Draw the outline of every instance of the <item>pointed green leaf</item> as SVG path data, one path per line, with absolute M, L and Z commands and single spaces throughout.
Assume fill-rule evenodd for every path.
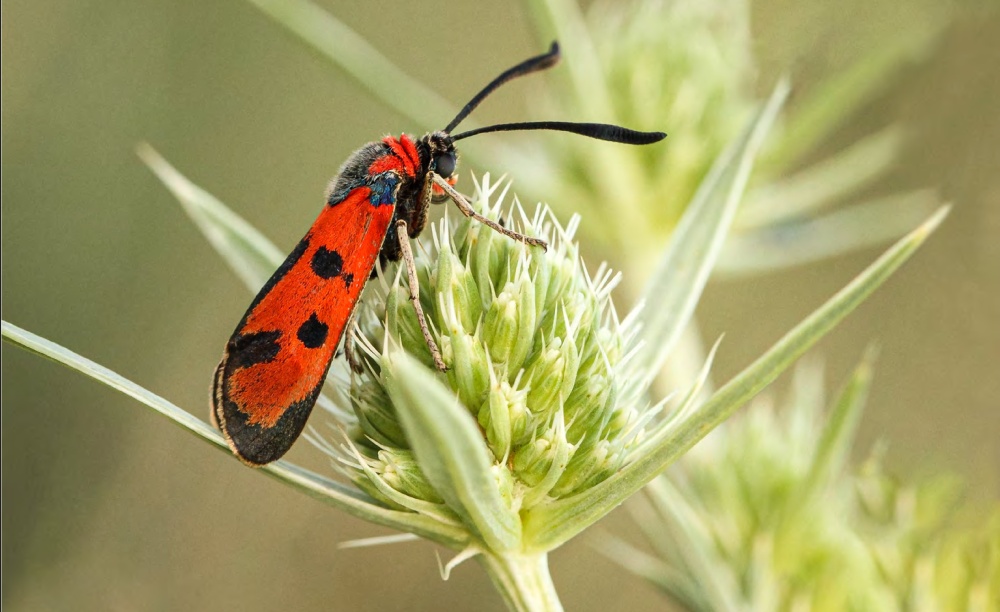
M 943 207 L 922 225 L 898 242 L 830 299 L 790 331 L 757 360 L 727 383 L 692 414 L 671 438 L 663 440 L 661 444 L 640 456 L 609 479 L 582 493 L 531 509 L 524 514 L 523 525 L 525 542 L 542 550 L 548 550 L 560 545 L 603 516 L 646 484 L 743 405 L 771 383 L 774 379 L 861 303 L 911 256 L 942 221 L 950 209 Z
M 232 211 L 211 194 L 191 182 L 166 161 L 156 150 L 146 143 L 141 143 L 137 149 L 138 155 L 180 202 L 185 211 L 242 281 L 255 292 L 263 285 L 285 258 L 285 254 L 248 222 Z
M 444 503 L 435 503 L 413 497 L 402 492 L 392 488 L 378 472 L 372 468 L 368 462 L 352 443 L 352 451 L 358 464 L 372 486 L 380 494 L 390 501 L 395 503 L 404 508 L 433 518 L 445 524 L 460 526 L 461 522 Z
M 520 525 L 518 517 L 503 499 L 493 472 L 492 456 L 473 418 L 461 404 L 459 399 L 436 378 L 435 374 L 400 349 L 389 349 L 382 358 L 388 392 L 398 412 L 409 442 L 427 479 L 453 510 L 459 513 L 470 528 L 476 531 L 491 550 L 502 551 L 514 549 L 520 541 Z
M 657 375 L 691 317 L 724 242 L 742 197 L 757 154 L 789 90 L 787 81 L 778 84 L 766 105 L 749 123 L 744 131 L 719 158 L 702 183 L 673 235 L 666 253 L 647 285 L 643 298 L 645 304 L 643 333 L 647 348 L 650 377 Z
M 375 523 L 415 534 L 454 548 L 464 548 L 469 536 L 462 530 L 416 514 L 391 510 L 381 506 L 362 492 L 284 461 L 276 461 L 259 469 L 279 481 L 359 518 Z M 228 454 L 230 450 L 219 432 L 172 403 L 112 371 L 61 346 L 3 320 L 1 333 L 6 341 L 75 370 L 135 399 Z
M 642 454 L 657 446 L 665 439 L 673 435 L 676 430 L 685 420 L 698 403 L 704 400 L 703 393 L 717 351 L 722 341 L 721 336 L 710 350 L 700 370 L 695 377 L 683 399 L 669 414 L 653 427 L 649 429 L 647 436 L 636 449 L 636 454 Z

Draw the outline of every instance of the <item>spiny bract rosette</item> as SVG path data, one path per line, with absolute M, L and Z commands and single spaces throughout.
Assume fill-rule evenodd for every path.
M 509 183 L 501 189 L 486 176 L 477 187 L 477 206 L 491 216 L 549 242 L 548 250 L 529 247 L 505 237 L 476 222 L 463 218 L 455 228 L 447 217 L 433 227 L 432 245 L 418 250 L 417 261 L 423 307 L 449 370 L 440 375 L 460 403 L 478 422 L 502 497 L 513 511 L 572 494 L 600 482 L 619 469 L 642 438 L 643 427 L 656 409 L 644 400 L 646 374 L 637 366 L 637 316 L 620 319 L 609 296 L 620 278 L 603 264 L 589 275 L 573 240 L 579 216 L 563 227 L 544 205 L 529 218 L 516 200 L 505 204 Z M 353 414 L 336 413 L 349 430 L 347 444 L 336 444 L 311 436 L 361 488 L 390 507 L 418 512 L 439 511 L 444 501 L 422 474 L 389 395 L 383 366 L 385 354 L 401 348 L 432 368 L 431 358 L 408 297 L 405 277 L 379 274 L 358 310 L 356 337 L 364 370 L 351 378 L 347 399 Z

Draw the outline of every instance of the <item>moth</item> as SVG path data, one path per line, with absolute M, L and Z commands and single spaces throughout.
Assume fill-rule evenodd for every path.
M 547 53 L 531 58 L 503 72 L 473 97 L 443 130 L 431 132 L 417 139 L 405 134 L 364 145 L 348 158 L 328 187 L 324 207 L 309 230 L 259 292 L 234 330 L 214 375 L 211 397 L 211 417 L 238 458 L 249 466 L 260 466 L 276 460 L 286 453 L 303 430 L 366 282 L 372 277 L 377 262 L 384 264 L 402 259 L 406 268 L 411 302 L 437 369 L 446 368 L 428 327 L 418 299 L 419 289 L 410 243 L 424 229 L 430 205 L 452 200 L 463 214 L 508 237 L 544 249 L 544 241 L 514 231 L 478 214 L 454 187 L 458 158 L 455 142 L 482 133 L 521 130 L 557 130 L 617 143 L 644 145 L 662 140 L 666 135 L 660 132 L 640 132 L 609 124 L 548 121 L 497 124 L 455 134 L 454 129 L 491 93 L 511 79 L 552 67 L 561 58 L 557 42 Z M 349 361 L 352 357 L 350 346 L 344 346 Z

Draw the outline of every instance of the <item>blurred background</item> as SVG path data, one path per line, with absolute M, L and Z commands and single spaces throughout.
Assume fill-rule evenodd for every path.
M 185 174 L 262 229 L 282 248 L 292 247 L 316 216 L 326 182 L 354 148 L 388 132 L 422 132 L 247 2 L 5 0 L 2 5 L 2 317 L 99 362 L 200 416 L 207 416 L 208 383 L 223 346 L 251 297 L 133 152 L 137 142 L 148 141 Z M 461 565 L 448 582 L 440 581 L 433 546 L 422 542 L 341 552 L 337 542 L 385 533 L 279 486 L 94 381 L 4 344 L 2 350 L 2 604 L 9 609 L 437 609 L 503 609 L 476 564 Z M 838 132 L 833 149 L 888 123 L 904 122 L 912 132 L 895 165 L 873 189 L 887 191 L 933 186 L 956 207 L 942 229 L 904 269 L 819 346 L 834 384 L 843 379 L 871 339 L 883 348 L 857 451 L 861 457 L 876 439 L 889 440 L 888 466 L 908 479 L 950 470 L 967 480 L 969 503 L 986 505 L 1000 493 L 1000 135 L 1000 14 L 990 2 L 841 2 L 760 0 L 751 4 L 751 35 L 761 84 L 789 73 L 799 94 L 901 30 L 940 27 L 931 52 L 900 67 Z M 414 77 L 458 106 L 502 68 L 544 49 L 520 4 L 425 2 L 373 7 L 320 3 Z M 874 259 L 877 248 L 779 273 L 711 283 L 698 313 L 705 337 L 727 334 L 715 371 L 720 381 L 737 371 Z M 594 552 L 584 536 L 552 554 L 552 574 L 567 609 L 659 608 L 665 603 L 654 589 Z M 524 98 L 545 89 L 544 77 L 502 90 L 476 113 L 480 123 L 534 119 Z M 289 457 L 315 469 L 326 469 L 321 453 L 301 442 Z M 608 530 L 626 534 L 632 527 L 620 512 L 603 524 Z

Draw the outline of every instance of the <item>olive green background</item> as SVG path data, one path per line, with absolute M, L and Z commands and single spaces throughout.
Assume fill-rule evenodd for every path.
M 294 244 L 316 215 L 325 183 L 352 149 L 387 132 L 416 129 L 248 4 L 237 0 L 4 0 L 2 4 L 2 317 L 90 357 L 199 415 L 206 415 L 209 377 L 224 344 L 251 297 L 219 260 L 166 191 L 133 155 L 135 143 L 148 140 L 183 172 L 263 229 L 283 248 Z M 440 580 L 432 545 L 421 543 L 338 551 L 337 542 L 385 533 L 278 485 L 95 382 L 5 344 L 2 350 L 3 606 L 11 610 L 333 609 L 499 609 L 503 606 L 474 562 L 459 567 L 447 583 Z M 883 348 L 857 456 L 880 437 L 891 441 L 887 462 L 907 478 L 951 469 L 970 480 L 969 499 L 984 506 L 1000 494 L 1000 16 L 989 2 L 952 4 L 954 18 L 930 57 L 901 69 L 828 147 L 831 151 L 886 123 L 903 120 L 914 130 L 900 163 L 872 192 L 937 185 L 956 208 L 944 227 L 904 269 L 820 346 L 836 384 L 871 338 Z M 511 3 L 333 3 L 321 3 L 408 71 L 458 105 L 499 70 L 546 46 L 535 39 L 520 5 Z M 947 18 L 941 2 L 763 2 L 753 6 L 755 40 L 764 83 L 787 71 L 804 89 L 902 29 Z M 727 332 L 717 371 L 720 378 L 735 372 L 861 269 L 877 252 L 869 251 L 782 274 L 710 285 L 699 314 L 707 336 Z M 553 576 L 567 609 L 659 608 L 665 603 L 653 589 L 598 555 L 583 536 L 551 556 Z M 476 114 L 483 121 L 527 119 L 523 99 L 540 81 L 503 90 Z M 289 457 L 321 470 L 325 461 L 308 443 L 299 443 Z M 628 519 L 619 511 L 600 528 L 630 534 Z

